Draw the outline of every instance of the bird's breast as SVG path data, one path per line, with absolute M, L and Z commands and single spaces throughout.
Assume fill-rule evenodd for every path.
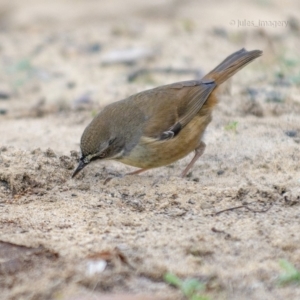
M 184 127 L 176 137 L 168 140 L 160 140 L 153 138 L 142 136 L 137 145 L 126 155 L 118 159 L 122 163 L 141 168 L 154 168 L 170 164 L 184 157 L 194 150 L 199 144 L 203 134 L 211 119 L 211 115 L 209 113 L 208 115 L 202 116 L 197 115 L 193 120 Z

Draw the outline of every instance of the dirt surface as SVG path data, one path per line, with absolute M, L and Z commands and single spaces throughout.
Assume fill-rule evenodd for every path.
M 7 1 L 2 1 L 0 8 L 0 288 L 0 299 L 183 299 L 182 292 L 164 282 L 163 275 L 169 271 L 183 279 L 197 278 L 207 286 L 203 293 L 211 299 L 300 299 L 300 287 L 295 285 L 278 286 L 278 278 L 282 271 L 278 261 L 285 258 L 300 270 L 300 117 L 299 36 L 300 24 L 294 13 L 300 9 L 298 1 L 243 1 L 163 1 L 120 1 Z M 79 143 L 82 132 L 93 116 L 107 104 L 143 90 L 172 82 L 196 78 L 215 67 L 226 56 L 243 47 L 264 50 L 264 55 L 238 73 L 222 90 L 220 101 L 205 135 L 206 151 L 186 179 L 177 177 L 193 155 L 169 166 L 152 170 L 137 176 L 117 177 L 134 169 L 112 161 L 91 164 L 74 179 L 70 178 L 79 158 Z M 105 178 L 117 175 L 105 185 Z

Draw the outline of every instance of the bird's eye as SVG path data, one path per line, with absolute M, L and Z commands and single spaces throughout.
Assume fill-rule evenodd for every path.
M 113 142 L 114 144 L 114 141 L 117 139 L 115 138 L 113 138 L 109 140 L 109 144 L 110 146 Z

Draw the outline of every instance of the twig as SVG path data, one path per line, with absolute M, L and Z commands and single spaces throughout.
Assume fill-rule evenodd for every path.
M 254 203 L 252 202 L 250 203 L 249 203 L 245 205 L 238 206 L 225 209 L 212 214 L 213 215 L 218 215 L 222 213 L 227 211 L 231 211 L 242 208 L 245 208 L 252 212 L 259 213 L 264 213 L 268 211 L 273 205 L 272 202 L 269 206 L 269 207 L 263 210 L 257 210 L 253 209 L 248 206 L 249 204 Z

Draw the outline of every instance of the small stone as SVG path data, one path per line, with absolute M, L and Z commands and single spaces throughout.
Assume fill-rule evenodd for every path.
M 8 92 L 0 91 L 0 99 L 3 100 L 8 100 L 10 98 L 10 94 Z
M 296 137 L 297 135 L 297 131 L 295 130 L 289 130 L 285 131 L 285 134 L 289 137 Z
M 213 34 L 220 37 L 225 38 L 229 37 L 228 36 L 228 34 L 225 28 L 221 27 L 217 27 L 213 28 Z
M 217 176 L 218 174 L 219 176 L 225 173 L 225 171 L 223 170 L 218 170 L 217 172 Z
M 98 43 L 94 43 L 92 44 L 91 44 L 86 47 L 86 51 L 89 53 L 96 53 L 101 51 L 101 45 Z
M 68 81 L 70 82 L 66 82 L 68 83 L 66 84 L 68 89 L 74 89 L 72 88 L 76 87 L 76 82 L 72 81 Z

